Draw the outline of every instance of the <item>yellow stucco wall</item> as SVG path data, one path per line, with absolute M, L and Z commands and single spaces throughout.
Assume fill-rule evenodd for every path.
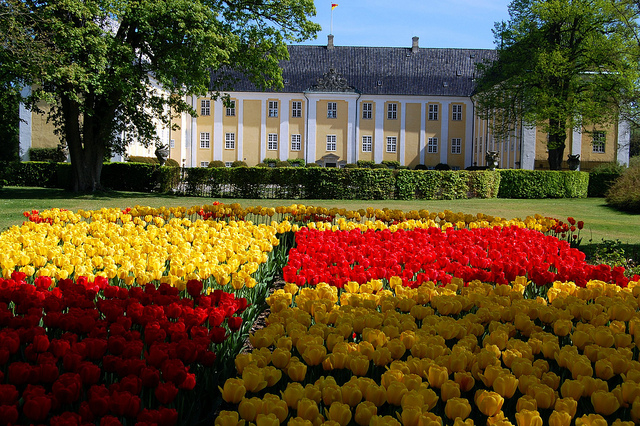
M 416 103 L 408 103 L 406 107 L 405 136 L 405 146 L 404 165 L 414 168 L 420 163 L 420 147 L 421 111 L 421 105 Z
M 442 118 L 442 103 L 429 103 L 432 104 L 438 105 L 438 120 L 429 120 L 429 108 L 427 103 L 425 110 L 425 118 L 426 122 L 425 129 L 425 166 L 434 166 L 440 163 L 440 151 L 442 148 L 441 132 Z M 438 137 L 438 153 L 428 153 L 427 146 L 429 137 Z
M 449 119 L 447 149 L 447 164 L 452 167 L 458 167 L 462 169 L 466 168 L 464 163 L 466 140 L 465 141 L 466 119 L 467 109 L 465 104 L 459 103 L 452 103 L 449 107 Z M 462 146 L 461 153 L 459 154 L 452 154 L 451 150 L 453 138 L 460 138 Z M 462 115 L 461 120 L 453 120 L 453 105 L 462 105 Z
M 358 107 L 358 120 L 359 126 L 358 141 L 355 142 L 358 144 L 358 160 L 373 161 L 375 152 L 375 120 L 376 116 L 375 103 L 373 100 L 368 100 L 364 99 Z M 362 136 L 371 136 L 372 144 L 372 152 L 362 152 Z M 363 112 L 362 103 L 368 103 L 372 104 L 372 108 L 371 119 L 362 119 L 362 110 Z
M 384 107 L 384 126 L 382 146 L 384 152 L 383 157 L 383 161 L 400 161 L 399 148 L 400 139 L 401 119 L 401 106 L 399 102 L 385 102 Z M 387 137 L 396 137 L 396 152 L 394 153 L 387 152 Z M 388 104 L 397 104 L 396 119 L 388 119 Z
M 580 158 L 581 162 L 616 162 L 616 153 L 615 146 L 616 142 L 617 126 L 613 125 L 603 126 L 605 125 L 600 125 L 596 126 L 588 126 L 583 130 L 582 137 L 581 157 Z M 597 152 L 593 152 L 593 131 L 605 131 L 605 140 L 606 140 L 604 153 Z
M 316 109 L 316 158 L 319 159 L 328 154 L 334 154 L 340 157 L 339 161 L 346 161 L 347 157 L 347 140 L 348 118 L 348 105 L 346 101 L 326 100 L 317 100 Z M 337 118 L 327 118 L 327 105 L 328 101 L 337 103 Z M 336 135 L 336 151 L 327 151 L 327 135 Z
M 55 127 L 54 127 L 53 123 L 47 121 L 47 116 L 50 109 L 47 104 L 43 102 L 39 102 L 37 107 L 45 113 L 41 114 L 31 113 L 32 127 L 31 131 L 32 133 L 32 148 L 54 148 L 58 146 L 60 142 L 60 138 L 54 134 Z
M 289 108 L 289 134 L 287 139 L 282 142 L 288 144 L 289 158 L 292 159 L 301 159 L 305 158 L 306 136 L 305 122 L 306 118 L 306 104 L 304 99 L 294 99 L 290 101 Z M 300 152 L 291 150 L 291 135 L 300 134 L 301 146 Z M 301 102 L 302 108 L 302 117 L 291 117 L 292 105 L 293 101 Z
M 170 148 L 169 158 L 173 159 L 178 162 L 181 166 L 183 165 L 181 155 L 182 140 L 180 127 L 182 123 L 181 117 L 180 116 L 172 118 L 172 123 L 173 127 L 170 131 L 170 142 L 173 138 L 174 142 L 174 148 Z
M 261 114 L 261 101 L 257 100 L 244 100 L 243 105 L 243 160 L 250 166 L 257 165 L 260 161 L 260 136 Z

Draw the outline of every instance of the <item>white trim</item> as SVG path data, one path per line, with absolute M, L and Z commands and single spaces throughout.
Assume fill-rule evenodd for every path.
M 616 146 L 616 158 L 618 163 L 628 166 L 630 158 L 630 137 L 631 131 L 630 126 L 630 122 L 626 120 L 620 119 L 618 126 Z
M 384 140 L 384 123 L 386 116 L 385 99 L 380 99 L 374 101 L 375 115 L 374 149 L 374 163 L 381 163 L 384 158 L 385 146 L 383 145 L 387 142 Z
M 440 158 L 439 162 L 444 164 L 448 164 L 448 145 L 449 115 L 449 108 L 450 102 L 443 101 L 441 104 L 442 105 L 441 112 L 441 132 L 439 140 L 440 144 L 439 148 L 440 150 Z
M 19 107 L 19 156 L 21 161 L 29 161 L 28 151 L 32 144 L 32 112 L 28 110 L 23 102 L 20 102 Z M 25 98 L 31 95 L 31 86 L 26 86 L 21 91 L 21 97 Z
M 267 144 L 266 124 L 267 114 L 267 104 L 268 100 L 266 98 L 261 101 L 261 111 L 260 136 L 259 141 L 260 139 L 259 153 L 260 151 L 259 159 L 258 163 L 260 163 L 266 158 Z
M 316 161 L 316 143 L 317 121 L 316 117 L 317 111 L 317 105 L 318 100 L 307 96 L 308 112 L 308 118 L 307 122 L 308 130 L 308 140 L 306 141 L 307 151 L 305 153 L 306 163 L 312 163 Z
M 243 156 L 243 127 L 244 129 L 243 120 L 243 112 L 244 104 L 243 106 L 244 99 L 238 99 L 236 103 L 236 112 L 238 121 L 237 138 L 236 142 L 237 150 L 237 161 L 243 161 L 244 157 Z
M 427 108 L 426 106 L 427 104 L 423 102 L 420 102 L 420 121 L 419 142 L 420 164 L 425 165 L 426 139 L 425 141 L 426 133 L 426 121 L 427 121 L 425 117 Z
M 534 170 L 535 166 L 536 130 L 536 126 L 523 126 L 522 133 L 521 167 L 523 169 Z
M 227 110 L 220 98 L 215 101 L 213 114 L 214 116 L 213 139 L 213 160 L 223 161 L 224 142 L 225 143 L 224 139 L 223 112 Z
M 197 122 L 197 117 L 191 116 L 191 125 L 190 129 L 191 133 L 190 135 L 191 143 L 191 148 L 189 164 L 190 167 L 197 167 L 197 148 L 199 145 L 199 138 Z M 192 95 L 192 101 L 194 108 L 197 103 L 197 97 Z
M 399 161 L 401 166 L 405 166 L 405 140 L 406 128 L 405 130 L 406 122 L 406 102 L 400 102 L 401 123 L 400 130 L 399 145 L 397 149 L 399 157 Z
M 359 126 L 356 125 L 356 133 L 354 136 L 354 124 L 358 122 L 357 111 L 357 107 L 358 99 L 353 99 L 349 98 L 347 101 L 347 124 L 346 159 L 347 163 L 355 163 L 357 159 L 358 144 L 357 139 L 357 133 Z
M 290 100 L 284 100 L 281 102 L 280 111 L 279 144 L 278 156 L 280 161 L 285 161 L 288 159 L 289 147 L 286 143 L 282 143 L 282 141 L 287 141 L 289 138 L 289 112 Z

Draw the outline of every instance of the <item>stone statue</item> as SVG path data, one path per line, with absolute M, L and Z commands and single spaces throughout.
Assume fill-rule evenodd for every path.
M 569 153 L 567 162 L 570 170 L 578 170 L 580 165 L 580 154 L 576 154 L 574 155 L 570 154 Z
M 486 162 L 487 170 L 494 170 L 498 167 L 500 159 L 500 155 L 498 151 L 487 151 L 485 158 Z
M 169 149 L 168 145 L 164 144 L 158 144 L 155 151 L 155 154 L 161 166 L 165 163 L 168 158 L 169 154 Z

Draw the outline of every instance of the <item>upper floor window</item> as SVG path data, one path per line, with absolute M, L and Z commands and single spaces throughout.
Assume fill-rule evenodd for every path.
M 427 152 L 430 153 L 437 153 L 438 151 L 438 138 L 436 137 L 431 137 L 429 138 L 428 139 L 427 148 Z
M 327 135 L 326 144 L 326 151 L 336 151 L 337 147 L 337 139 L 336 135 Z
M 366 102 L 362 104 L 362 118 L 365 119 L 371 119 L 372 117 L 372 103 Z
M 268 116 L 271 117 L 278 117 L 278 101 L 269 101 L 268 104 Z
M 235 133 L 225 133 L 225 149 L 235 149 Z
M 171 139 L 170 142 L 170 148 L 175 148 L 175 139 Z
M 230 101 L 229 106 L 227 106 L 226 111 L 226 116 L 235 116 L 236 114 L 236 110 L 235 112 L 236 105 L 235 100 L 231 100 L 233 101 Z
M 335 102 L 328 102 L 327 105 L 327 118 L 337 118 L 337 103 Z
M 392 120 L 398 119 L 397 118 L 397 104 L 395 103 L 388 103 L 387 106 L 387 119 Z
M 452 120 L 454 121 L 458 121 L 462 120 L 462 105 L 460 104 L 453 104 L 452 107 Z
M 372 152 L 372 136 L 362 136 L 362 152 Z
M 386 138 L 387 142 L 386 147 L 386 152 L 391 153 L 395 153 L 397 150 L 397 139 L 395 136 L 391 136 Z
M 461 138 L 452 138 L 451 141 L 451 154 L 461 154 Z
M 294 118 L 298 117 L 302 117 L 302 102 L 300 101 L 292 101 L 292 117 Z
M 438 104 L 429 104 L 428 109 L 429 107 L 428 116 L 428 120 L 438 120 Z
M 301 135 L 299 134 L 292 134 L 291 137 L 291 150 L 294 151 L 300 151 L 301 149 Z
M 604 131 L 595 131 L 592 133 L 593 139 L 592 144 L 594 154 L 595 153 L 604 153 L 605 151 L 606 139 L 606 135 Z
M 208 132 L 201 132 L 200 135 L 200 148 L 205 149 L 211 148 L 210 147 L 210 133 Z
M 200 115 L 203 116 L 209 116 L 210 114 L 210 100 L 201 100 L 201 110 Z
M 278 135 L 276 134 L 270 134 L 272 133 L 268 134 L 268 142 L 267 149 L 270 150 L 277 150 L 278 148 Z

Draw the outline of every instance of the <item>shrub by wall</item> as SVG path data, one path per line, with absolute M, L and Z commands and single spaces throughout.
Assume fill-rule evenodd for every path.
M 396 199 L 426 199 L 433 200 L 440 199 L 483 198 L 493 198 L 497 196 L 500 183 L 500 173 L 486 171 L 478 172 L 456 171 L 445 170 L 441 171 L 435 170 L 398 170 L 396 174 Z
M 55 148 L 29 148 L 28 154 L 30 161 L 35 162 L 65 162 L 67 159 L 67 155 L 62 147 L 57 147 Z
M 116 163 L 104 163 L 101 175 L 101 183 L 104 188 L 123 191 L 146 192 L 154 192 L 158 187 L 160 174 L 159 170 L 160 168 L 159 164 L 131 163 L 114 162 Z
M 554 198 L 586 197 L 588 188 L 589 176 L 586 172 L 529 170 L 509 169 L 499 170 L 501 178 L 498 196 L 500 198 L 531 199 Z
M 638 167 L 632 167 L 625 171 L 623 175 L 616 180 L 606 194 L 606 200 L 607 204 L 617 209 L 636 213 L 640 213 L 640 166 Z
M 613 186 L 617 179 L 618 179 L 624 174 L 624 168 L 617 166 L 619 167 L 598 167 L 589 172 L 588 197 L 604 197 L 609 189 Z

